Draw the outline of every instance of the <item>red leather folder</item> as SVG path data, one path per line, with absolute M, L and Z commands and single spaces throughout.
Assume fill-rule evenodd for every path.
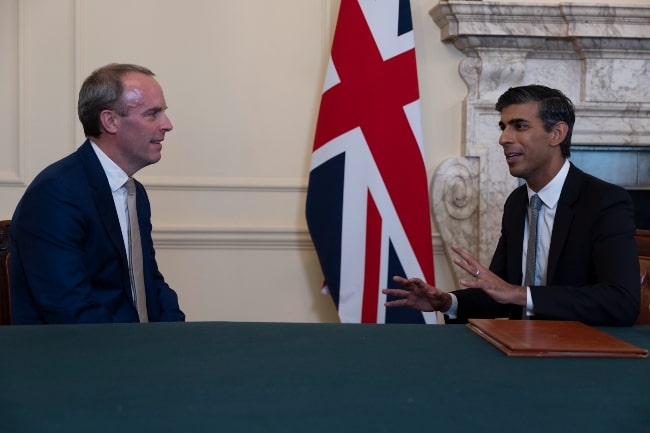
M 631 344 L 592 327 L 576 321 L 515 320 L 481 319 L 470 319 L 467 325 L 470 329 L 511 357 L 599 357 L 644 358 L 648 356 L 648 350 Z

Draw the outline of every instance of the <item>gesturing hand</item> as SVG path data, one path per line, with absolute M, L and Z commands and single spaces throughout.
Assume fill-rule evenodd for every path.
M 407 289 L 401 289 L 387 288 L 382 290 L 382 293 L 399 298 L 385 303 L 385 307 L 398 307 L 407 306 L 422 311 L 440 311 L 444 312 L 448 310 L 451 304 L 451 296 L 447 293 L 436 288 L 430 285 L 418 278 L 413 278 L 407 279 L 396 275 L 392 280 L 402 285 Z
M 471 255 L 463 249 L 455 245 L 450 248 L 460 257 L 453 259 L 454 263 L 471 275 L 471 279 L 461 279 L 459 282 L 462 286 L 480 288 L 496 301 L 500 303 L 509 303 L 519 305 L 526 305 L 526 287 L 514 285 L 508 283 L 482 265 Z

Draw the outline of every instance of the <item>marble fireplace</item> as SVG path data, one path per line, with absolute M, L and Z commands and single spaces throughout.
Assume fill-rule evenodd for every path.
M 635 197 L 642 197 L 648 205 L 638 204 L 640 225 L 650 212 L 650 60 L 650 6 L 564 3 L 550 4 L 449 0 L 438 3 L 429 13 L 440 28 L 442 41 L 452 44 L 467 56 L 460 64 L 459 72 L 468 89 L 464 104 L 463 156 L 445 161 L 437 169 L 431 181 L 431 197 L 433 216 L 448 256 L 452 256 L 449 245 L 456 243 L 472 252 L 484 263 L 489 263 L 498 239 L 503 204 L 507 196 L 518 184 L 519 180 L 509 175 L 498 140 L 498 115 L 493 106 L 500 94 L 512 86 L 537 83 L 561 89 L 575 104 L 577 118 L 573 135 L 571 160 L 584 170 L 629 189 Z

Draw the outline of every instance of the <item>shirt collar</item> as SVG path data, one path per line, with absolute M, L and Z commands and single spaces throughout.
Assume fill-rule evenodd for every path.
M 549 208 L 554 208 L 559 200 L 560 195 L 570 167 L 570 163 L 568 159 L 565 159 L 563 166 L 553 179 L 537 193 L 544 204 Z M 528 196 L 529 198 L 536 193 L 527 186 Z
M 90 141 L 93 148 L 106 175 L 112 192 L 116 191 L 123 186 L 128 179 L 128 175 L 97 146 L 94 142 Z

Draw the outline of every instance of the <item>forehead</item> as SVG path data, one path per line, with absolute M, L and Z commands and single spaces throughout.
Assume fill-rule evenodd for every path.
M 539 102 L 535 101 L 530 101 L 530 102 L 519 104 L 513 104 L 503 108 L 501 112 L 501 122 L 506 124 L 514 120 L 522 120 L 532 122 L 541 120 L 538 115 L 539 111 Z
M 128 106 L 151 105 L 164 105 L 164 98 L 162 90 L 157 81 L 151 76 L 144 74 L 135 72 L 131 72 L 124 75 L 122 79 L 123 87 L 123 93 L 122 97 Z

